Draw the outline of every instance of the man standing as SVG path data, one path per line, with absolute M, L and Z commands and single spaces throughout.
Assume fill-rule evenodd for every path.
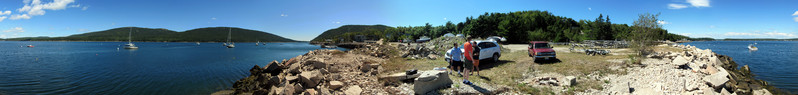
M 463 72 L 464 77 L 463 83 L 466 84 L 470 85 L 472 84 L 468 79 L 470 74 L 470 70 L 472 70 L 474 66 L 473 63 L 473 46 L 471 43 L 471 37 L 467 37 L 463 47 L 464 49 L 464 54 L 463 54 L 465 59 Z
M 459 67 L 462 67 L 463 63 L 461 59 L 462 59 L 462 54 L 463 54 L 459 47 L 457 43 L 454 43 L 453 46 L 452 50 L 449 55 L 451 55 L 450 63 L 450 67 L 453 71 L 457 71 L 458 74 L 462 74 L 460 72 L 461 68 Z

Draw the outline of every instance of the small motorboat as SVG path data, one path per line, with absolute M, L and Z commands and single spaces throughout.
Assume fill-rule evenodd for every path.
M 748 48 L 747 46 L 748 49 L 753 51 L 758 50 L 758 48 L 754 46 L 752 45 L 754 44 L 749 44 Z
M 33 48 L 35 46 L 31 45 L 27 45 L 26 47 Z

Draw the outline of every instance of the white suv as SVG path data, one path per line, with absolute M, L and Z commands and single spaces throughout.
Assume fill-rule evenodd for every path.
M 480 49 L 480 53 L 479 58 L 480 60 L 484 60 L 489 58 L 494 62 L 498 62 L 501 55 L 501 51 L 500 44 L 499 44 L 495 41 L 476 41 L 477 43 L 477 45 Z M 448 55 L 451 53 L 452 49 L 448 49 L 445 55 L 445 59 L 447 62 L 451 60 L 451 55 Z M 460 46 L 459 46 L 461 50 L 460 51 L 464 52 L 464 49 L 462 45 Z

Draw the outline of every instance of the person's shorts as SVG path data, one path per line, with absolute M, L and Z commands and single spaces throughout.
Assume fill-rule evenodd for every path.
M 471 60 L 463 60 L 466 61 L 462 64 L 464 64 L 463 67 L 468 70 L 472 70 L 474 66 L 474 65 Z
M 450 65 L 454 67 L 452 68 L 458 67 L 462 67 L 463 63 L 462 61 L 452 61 L 451 60 Z

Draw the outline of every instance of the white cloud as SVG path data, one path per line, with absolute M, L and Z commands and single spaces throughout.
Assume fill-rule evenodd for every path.
M 218 18 L 212 17 L 211 20 L 216 20 Z
M 755 33 L 744 33 L 732 32 L 728 32 L 723 35 L 730 36 L 761 36 L 761 34 Z
M 78 29 L 78 32 L 86 32 L 91 30 L 85 29 Z
M 732 32 L 728 32 L 723 35 L 728 36 L 734 36 L 751 37 L 763 37 L 780 38 L 785 38 L 789 37 L 790 38 L 794 37 L 798 37 L 798 36 L 794 35 L 796 34 L 790 33 L 784 33 L 776 31 L 768 32 L 764 32 L 764 33 L 760 31 L 755 31 L 746 33 Z
M 797 22 L 798 22 L 798 17 L 794 17 L 794 21 Z
M 0 11 L 0 15 L 7 15 L 11 14 L 11 11 L 5 10 L 7 11 Z
M 689 7 L 686 5 L 680 4 L 676 4 L 670 3 L 672 4 L 668 4 L 668 9 L 681 9 Z
M 592 8 L 590 7 L 587 9 L 590 11 L 592 11 Z
M 667 24 L 669 24 L 671 23 L 663 20 L 660 20 L 656 22 L 661 25 Z
M 84 11 L 88 9 L 89 6 L 83 6 L 79 4 L 75 5 L 69 5 L 69 8 L 81 8 L 81 10 L 85 10 Z
M 774 32 L 770 32 L 764 33 L 764 35 L 771 36 L 775 36 L 790 37 L 795 37 L 795 36 L 794 34 L 786 33 L 776 32 L 778 31 L 772 31 Z
M 30 19 L 31 18 L 28 14 L 24 14 L 20 15 L 18 14 L 14 14 L 16 15 L 10 15 L 12 16 L 8 19 L 14 20 L 23 19 Z
M 798 11 L 797 11 L 793 14 L 791 15 L 793 16 L 798 16 Z
M 332 23 L 338 24 L 342 23 L 340 22 L 334 22 Z
M 8 17 L 4 16 L 0 16 L 0 22 L 1 22 Z
M 51 2 L 42 3 L 41 0 L 25 0 L 23 1 L 24 5 L 22 8 L 18 8 L 17 11 L 21 13 L 26 13 L 21 15 L 18 14 L 15 16 L 10 17 L 9 19 L 15 20 L 20 19 L 28 19 L 32 16 L 44 15 L 46 12 L 46 10 L 60 10 L 64 9 L 68 7 L 78 7 L 81 5 L 68 5 L 76 1 L 72 0 L 54 0 Z
M 712 25 L 710 25 L 709 28 L 716 28 L 716 26 Z
M 447 20 L 447 18 L 442 18 L 445 20 Z
M 708 0 L 688 0 L 686 1 L 692 5 L 690 6 L 697 7 L 710 7 L 710 1 Z
M 2 31 L 4 32 L 25 32 L 23 28 L 19 27 L 15 27 L 7 30 Z
M 287 17 L 289 15 L 283 14 L 279 15 L 282 17 Z

